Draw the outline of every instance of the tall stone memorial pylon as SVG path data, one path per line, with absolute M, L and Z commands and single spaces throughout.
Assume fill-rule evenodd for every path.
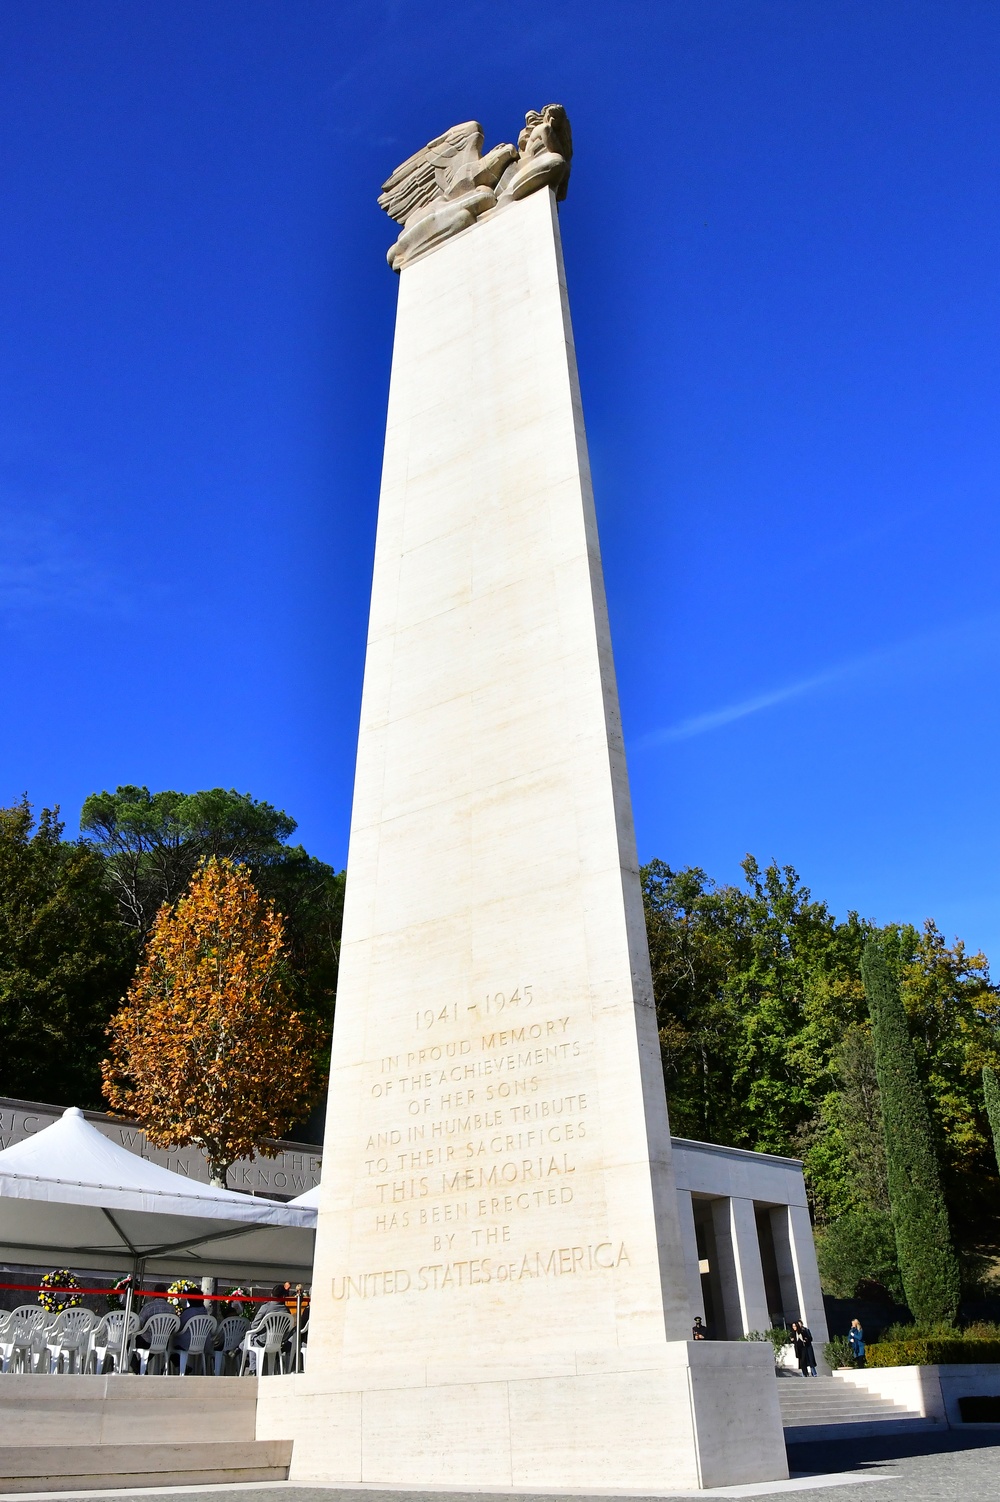
M 518 144 L 482 155 L 479 124 L 458 125 L 399 168 L 379 200 L 404 226 L 389 261 L 401 272 L 358 755 L 307 1366 L 304 1375 L 260 1383 L 258 1434 L 295 1439 L 291 1479 L 490 1488 L 682 1488 L 776 1479 L 787 1475 L 769 1344 L 691 1343 L 668 1127 L 616 688 L 556 208 L 569 176 L 570 134 L 563 110 L 532 112 Z

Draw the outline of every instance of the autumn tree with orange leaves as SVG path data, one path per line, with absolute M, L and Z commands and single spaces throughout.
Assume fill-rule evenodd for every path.
M 109 1023 L 110 1052 L 102 1067 L 105 1095 L 113 1110 L 138 1120 L 152 1144 L 164 1148 L 197 1145 L 209 1160 L 213 1184 L 225 1185 L 228 1167 L 241 1157 L 268 1152 L 267 1139 L 281 1136 L 308 1111 L 321 1085 L 314 1066 L 312 1027 L 294 1007 L 282 916 L 259 894 L 246 870 L 223 858 L 204 861 L 177 904 L 161 907 L 147 942 L 144 959 L 122 1007 Z

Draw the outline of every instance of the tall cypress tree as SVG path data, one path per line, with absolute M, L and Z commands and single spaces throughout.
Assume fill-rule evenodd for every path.
M 901 1275 L 909 1308 L 917 1321 L 953 1321 L 960 1297 L 960 1276 L 941 1187 L 928 1110 L 919 1078 L 895 966 L 890 963 L 883 943 L 874 938 L 867 943 L 862 958 L 862 972 L 870 1010 L 887 1154 L 888 1186 Z
M 983 1089 L 987 1113 L 991 1128 L 998 1167 L 1000 1167 L 1000 1083 L 994 1070 L 987 1065 L 983 1070 Z

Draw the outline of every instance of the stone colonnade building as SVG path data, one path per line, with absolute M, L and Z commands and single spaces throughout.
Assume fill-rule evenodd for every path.
M 693 1316 L 700 1315 L 715 1338 L 734 1339 L 800 1318 L 808 1325 L 818 1346 L 828 1335 L 801 1161 L 673 1137 L 672 1141 L 686 1277 Z
M 701 1317 L 715 1339 L 732 1339 L 801 1317 L 812 1330 L 817 1343 L 827 1339 L 827 1331 L 801 1161 L 673 1137 L 672 1144 L 691 1318 Z M 242 1161 L 231 1168 L 228 1187 L 284 1201 L 319 1183 L 322 1147 L 283 1141 L 277 1157 Z M 139 1126 L 98 1112 L 85 1112 L 87 1119 L 114 1142 L 177 1173 L 207 1182 L 209 1175 L 205 1159 L 194 1149 L 164 1151 L 150 1146 Z M 60 1106 L 0 1098 L 0 1148 L 5 1148 L 52 1124 L 63 1112 Z

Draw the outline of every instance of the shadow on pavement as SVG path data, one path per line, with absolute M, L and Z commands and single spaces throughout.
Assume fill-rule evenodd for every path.
M 996 1449 L 1000 1460 L 1000 1429 L 986 1432 L 944 1430 L 940 1432 L 830 1441 L 816 1441 L 798 1444 L 786 1444 L 790 1473 L 824 1474 L 863 1469 L 889 1461 L 972 1450 Z

